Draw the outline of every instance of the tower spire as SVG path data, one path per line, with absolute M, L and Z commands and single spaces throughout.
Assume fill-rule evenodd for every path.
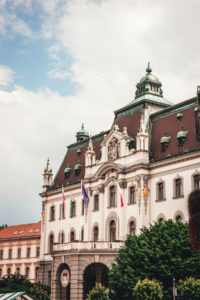
M 50 161 L 48 157 L 46 167 L 44 170 L 43 177 L 43 191 L 46 191 L 47 187 L 51 185 L 52 181 L 53 174 L 52 173 L 52 169 L 50 167 Z
M 150 65 L 150 63 L 149 61 L 146 69 L 146 71 L 149 75 L 152 71 L 152 69 Z

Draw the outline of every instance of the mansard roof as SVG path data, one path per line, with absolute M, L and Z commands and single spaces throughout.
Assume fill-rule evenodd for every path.
M 1 240 L 18 239 L 35 238 L 39 238 L 41 234 L 41 223 L 40 221 L 36 223 L 24 224 L 9 226 L 6 227 L 1 230 L 0 231 L 0 242 Z
M 200 150 L 200 142 L 196 138 L 196 126 L 195 109 L 197 106 L 197 98 L 195 97 L 193 98 L 172 106 L 163 110 L 153 114 L 150 116 L 151 130 L 151 142 L 150 147 L 151 157 L 151 161 L 154 161 L 164 159 L 183 154 L 193 151 Z M 170 140 L 166 151 L 162 152 L 160 142 L 164 135 L 170 136 Z M 183 146 L 179 145 L 177 136 L 180 131 L 187 132 L 189 133 L 185 136 L 185 140 Z

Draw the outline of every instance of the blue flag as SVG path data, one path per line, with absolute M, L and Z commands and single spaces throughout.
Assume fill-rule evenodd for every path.
M 88 207 L 90 198 L 88 196 L 83 183 L 81 183 L 81 187 L 84 200 L 84 203 L 87 210 Z

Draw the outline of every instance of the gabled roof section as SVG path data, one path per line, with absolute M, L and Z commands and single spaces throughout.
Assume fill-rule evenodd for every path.
M 85 174 L 85 153 L 87 149 L 89 141 L 89 137 L 88 139 L 84 139 L 84 140 L 77 143 L 72 144 L 68 146 L 68 150 L 60 167 L 55 177 L 51 186 L 51 187 L 47 189 L 50 190 L 58 188 L 62 186 L 62 185 L 65 186 L 80 183 L 81 179 L 83 179 Z M 96 156 L 97 159 L 100 159 L 101 153 L 101 143 L 104 138 L 104 135 L 108 133 L 110 131 L 104 131 L 92 137 L 92 141 L 94 149 Z M 69 174 L 68 178 L 66 178 L 65 173 L 65 169 L 70 167 L 71 171 Z M 75 171 L 76 167 L 78 164 L 82 166 L 81 167 L 78 174 Z
M 151 142 L 150 146 L 151 156 L 151 161 L 155 161 L 170 158 L 175 156 L 184 154 L 189 152 L 194 151 L 200 150 L 200 141 L 197 141 L 196 136 L 196 128 L 195 109 L 197 106 L 197 99 L 196 97 L 180 103 L 153 114 L 150 117 L 150 122 Z M 162 152 L 160 140 L 165 136 L 171 137 L 166 150 Z M 182 146 L 179 144 L 178 137 L 180 132 L 187 132 L 188 134 L 184 136 L 185 140 Z M 181 118 L 179 117 L 181 113 Z
M 0 240 L 14 239 L 29 238 L 36 238 L 40 237 L 41 233 L 41 221 L 37 223 L 35 223 L 25 224 L 9 226 L 6 227 L 1 230 L 0 231 Z

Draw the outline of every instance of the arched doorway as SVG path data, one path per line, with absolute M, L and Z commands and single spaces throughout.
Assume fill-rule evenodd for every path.
M 108 270 L 107 266 L 101 263 L 93 263 L 89 265 L 85 269 L 83 277 L 84 287 L 84 297 L 83 299 L 85 300 L 87 295 L 92 288 L 95 287 L 96 282 L 99 283 L 101 283 L 103 286 L 108 287 Z
M 60 265 L 57 271 L 56 278 L 56 299 L 63 300 L 70 300 L 70 282 L 71 278 L 70 269 L 68 265 L 64 263 Z

